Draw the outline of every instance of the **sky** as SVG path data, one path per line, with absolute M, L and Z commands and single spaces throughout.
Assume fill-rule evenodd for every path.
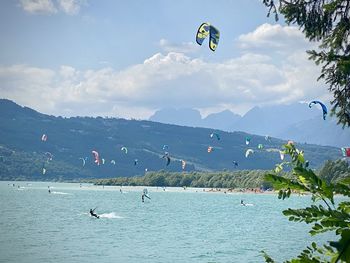
M 143 0 L 97 0 L 0 0 L 0 98 L 10 99 L 21 105 L 30 107 L 42 113 L 60 116 L 103 116 L 142 119 L 147 119 L 157 110 L 164 108 L 197 108 L 203 116 L 228 109 L 242 115 L 255 106 L 286 104 L 317 99 L 328 102 L 331 98 L 324 83 L 316 81 L 321 69 L 307 58 L 306 50 L 318 47 L 316 43 L 308 43 L 298 27 L 285 25 L 282 17 L 277 23 L 271 15 L 268 19 L 266 7 L 258 0 L 224 0 L 215 2 L 204 0 Z M 209 22 L 220 30 L 220 40 L 215 53 L 209 49 L 207 39 L 200 47 L 195 40 L 197 29 L 204 22 Z

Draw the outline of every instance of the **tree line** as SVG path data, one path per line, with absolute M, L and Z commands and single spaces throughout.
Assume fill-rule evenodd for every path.
M 266 181 L 264 177 L 268 171 L 264 170 L 245 170 L 229 171 L 207 172 L 191 171 L 193 172 L 171 172 L 162 170 L 160 171 L 153 171 L 147 172 L 144 176 L 122 177 L 93 180 L 88 181 L 98 185 L 138 186 L 178 187 L 221 188 L 271 188 L 272 184 Z M 345 160 L 338 160 L 334 161 L 327 161 L 321 169 L 316 173 L 326 181 L 334 183 L 350 177 L 350 168 L 349 163 Z M 282 173 L 284 177 L 291 179 L 292 175 L 289 171 Z

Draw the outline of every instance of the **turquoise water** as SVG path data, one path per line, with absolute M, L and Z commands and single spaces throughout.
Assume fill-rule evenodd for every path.
M 16 188 L 8 184 L 11 182 L 0 182 L 1 215 L 0 220 L 0 262 L 172 262 L 264 262 L 259 251 L 264 250 L 280 261 L 297 255 L 311 240 L 306 231 L 310 227 L 301 223 L 292 223 L 280 213 L 287 207 L 302 207 L 310 203 L 310 196 L 293 196 L 290 200 L 281 201 L 274 195 L 208 193 L 191 189 L 166 189 L 148 188 L 151 200 L 146 199 L 145 204 L 141 202 L 142 187 L 123 187 L 123 194 L 118 187 L 107 187 L 61 183 L 15 182 Z M 101 219 L 95 219 L 88 215 L 89 208 L 95 208 Z M 254 206 L 239 206 L 240 199 Z M 317 240 L 325 241 L 329 237 L 325 235 Z M 47 185 L 50 185 L 52 193 L 48 193 Z M 18 184 L 23 187 L 17 189 Z

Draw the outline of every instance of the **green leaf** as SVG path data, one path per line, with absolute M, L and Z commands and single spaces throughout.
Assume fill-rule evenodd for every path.
M 280 190 L 278 194 L 278 199 L 281 199 L 283 195 L 283 190 Z
M 301 152 L 299 153 L 297 158 L 299 162 L 304 163 L 305 161 L 304 157 L 303 152 Z
M 313 243 L 311 244 L 313 249 L 316 250 L 317 248 L 317 246 L 315 242 L 311 242 Z
M 348 229 L 347 229 L 342 232 L 340 241 L 334 242 L 330 242 L 330 245 L 338 250 L 338 255 L 335 257 L 332 258 L 335 259 L 335 262 L 339 260 L 343 260 L 345 262 L 350 262 L 350 230 Z
M 266 263 L 275 263 L 275 262 L 266 252 L 262 250 L 261 253 L 262 253 Z
M 265 181 L 266 181 L 271 183 L 276 190 L 285 189 L 289 188 L 293 190 L 298 190 L 307 191 L 308 189 L 302 185 L 297 182 L 293 180 L 276 175 L 272 174 L 268 174 L 264 176 Z

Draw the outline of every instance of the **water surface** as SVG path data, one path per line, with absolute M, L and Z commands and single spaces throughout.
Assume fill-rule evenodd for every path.
M 264 250 L 280 261 L 296 256 L 312 240 L 307 232 L 310 227 L 302 223 L 289 222 L 282 214 L 282 210 L 288 207 L 302 207 L 310 203 L 310 196 L 294 196 L 288 200 L 281 201 L 273 194 L 238 194 L 210 193 L 197 189 L 166 188 L 166 190 L 148 187 L 151 200 L 146 199 L 144 203 L 141 202 L 142 187 L 122 187 L 122 194 L 119 187 L 108 187 L 61 183 L 17 182 L 0 182 L 1 215 L 0 220 L 0 262 L 92 262 L 96 263 L 109 262 L 258 262 L 265 262 L 259 251 Z M 88 213 L 89 209 L 95 208 L 101 219 L 91 218 Z M 253 206 L 243 206 L 239 204 L 241 199 Z M 319 241 L 328 241 L 329 236 L 323 235 Z M 47 192 L 50 184 L 51 194 Z

